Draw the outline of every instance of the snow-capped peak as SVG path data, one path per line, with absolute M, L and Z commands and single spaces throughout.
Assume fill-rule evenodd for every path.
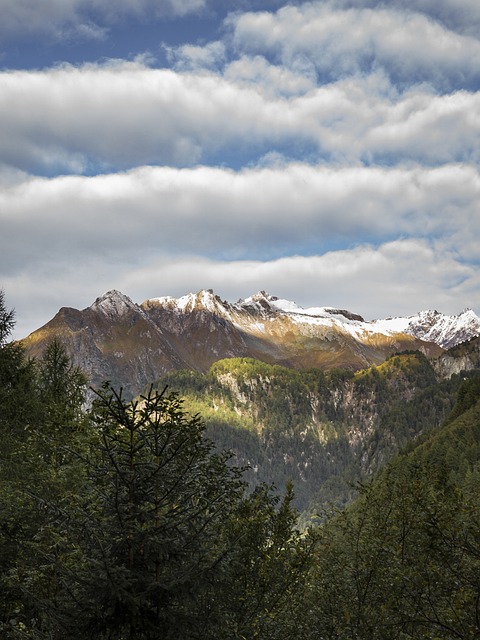
M 305 308 L 292 301 L 275 297 L 263 291 L 258 292 L 258 293 L 238 302 L 236 306 L 243 307 L 255 307 L 264 310 L 286 314 L 292 318 L 306 316 L 313 318 L 334 320 L 359 322 L 363 323 L 364 321 L 360 315 L 352 313 L 346 310 L 341 310 L 329 307 L 315 307 Z M 342 319 L 337 317 L 342 315 Z
M 183 313 L 188 313 L 194 310 L 206 310 L 216 314 L 223 311 L 227 303 L 223 302 L 219 297 L 215 295 L 212 289 L 207 290 L 201 290 L 197 293 L 189 293 L 178 298 L 174 298 L 170 296 L 158 297 L 150 299 L 145 302 L 153 302 L 159 305 L 172 310 Z
M 109 316 L 119 316 L 131 310 L 141 311 L 138 306 L 127 296 L 116 290 L 111 290 L 95 300 L 95 302 L 91 305 L 90 309 L 101 312 Z
M 428 342 L 433 342 L 447 349 L 473 337 L 480 336 L 480 318 L 470 309 L 465 309 L 462 313 L 455 315 L 445 315 L 436 310 L 425 310 L 409 317 L 391 318 L 375 321 L 374 326 L 379 330 L 394 330 L 414 336 Z
M 418 316 L 411 319 L 409 327 L 411 334 L 424 340 L 437 343 L 444 348 L 448 348 L 473 337 L 480 335 L 480 320 L 472 310 L 466 309 L 461 314 L 455 315 L 443 315 L 437 311 L 429 312 L 421 312 Z

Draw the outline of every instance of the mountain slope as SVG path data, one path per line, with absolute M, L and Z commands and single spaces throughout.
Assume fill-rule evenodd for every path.
M 29 354 L 38 356 L 53 337 L 57 336 L 64 342 L 73 361 L 89 375 L 94 386 L 108 379 L 131 395 L 138 393 L 144 386 L 167 371 L 186 368 L 206 372 L 215 361 L 229 357 L 251 357 L 265 362 L 299 369 L 317 367 L 325 370 L 340 367 L 357 370 L 382 362 L 393 353 L 409 349 L 419 349 L 430 357 L 442 354 L 442 347 L 434 342 L 428 342 L 417 336 L 425 322 L 423 317 L 370 322 L 348 311 L 322 307 L 303 309 L 294 303 L 279 299 L 262 292 L 236 303 L 224 302 L 210 290 L 175 298 L 167 297 L 150 299 L 139 305 L 117 291 L 108 292 L 83 311 L 63 307 L 51 321 L 25 338 L 24 344 Z M 461 331 L 457 331 L 457 324 L 451 320 L 447 330 L 443 329 L 435 334 L 434 325 L 439 327 L 448 317 L 435 313 L 430 319 L 429 332 L 423 334 L 449 344 L 480 333 L 480 320 L 471 317 L 471 325 L 461 324 Z
M 318 369 L 296 370 L 244 358 L 222 360 L 213 365 L 208 374 L 190 371 L 169 372 L 158 381 L 158 389 L 168 388 L 179 393 L 188 412 L 200 414 L 207 424 L 207 432 L 220 449 L 231 449 L 237 454 L 237 463 L 250 465 L 249 477 L 253 484 L 268 482 L 282 488 L 289 477 L 293 479 L 299 509 L 320 510 L 329 500 L 340 505 L 349 501 L 355 492 L 351 488 L 359 479 L 371 476 L 396 454 L 423 433 L 439 427 L 452 410 L 458 389 L 467 373 L 444 380 L 438 379 L 430 362 L 420 352 L 392 356 L 382 364 L 355 373 L 337 369 L 325 373 Z
M 450 377 L 453 374 L 480 368 L 480 337 L 474 337 L 449 349 L 439 357 L 433 360 L 433 365 L 438 375 L 444 378 Z
M 479 601 L 480 537 L 480 377 L 464 382 L 459 391 L 459 400 L 451 417 L 445 424 L 424 437 L 420 443 L 385 466 L 373 482 L 363 484 L 360 497 L 342 513 L 330 519 L 319 532 L 321 537 L 311 590 L 305 606 L 307 628 L 315 624 L 317 637 L 374 639 L 393 638 L 416 640 L 465 638 L 472 639 L 480 637 Z
M 104 380 L 109 380 L 116 386 L 123 386 L 129 394 L 138 391 L 138 385 L 167 371 L 188 366 L 181 359 L 169 342 L 168 337 L 141 309 L 128 298 L 116 292 L 110 292 L 82 311 L 70 308 L 62 308 L 51 321 L 38 330 L 34 332 L 23 341 L 28 355 L 39 356 L 51 340 L 55 337 L 60 339 L 65 345 L 75 365 L 79 366 L 88 376 L 93 386 L 100 386 Z
M 450 349 L 460 343 L 480 335 L 480 320 L 471 309 L 466 309 L 461 314 L 450 316 L 441 314 L 437 311 L 428 310 L 405 318 L 393 318 L 377 321 L 373 324 L 379 329 L 395 330 L 406 333 L 428 342 L 433 342 L 446 349 Z

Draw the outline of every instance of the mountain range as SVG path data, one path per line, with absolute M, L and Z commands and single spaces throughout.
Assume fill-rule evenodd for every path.
M 480 334 L 480 320 L 473 311 L 467 309 L 458 315 L 450 316 L 434 311 L 423 311 L 413 316 L 366 321 L 359 315 L 346 310 L 327 307 L 302 308 L 293 302 L 272 296 L 263 291 L 234 303 L 223 300 L 210 289 L 178 298 L 158 297 L 136 304 L 126 295 L 113 290 L 96 299 L 92 305 L 82 310 L 64 307 L 48 322 L 22 340 L 28 354 L 39 356 L 55 336 L 64 343 L 74 363 L 84 370 L 94 387 L 106 380 L 121 388 L 132 397 L 167 372 L 184 369 L 206 372 L 214 362 L 227 358 L 248 357 L 270 364 L 276 364 L 295 369 L 318 368 L 324 370 L 343 368 L 354 371 L 380 364 L 393 353 L 416 349 L 431 359 L 437 359 L 448 350 Z

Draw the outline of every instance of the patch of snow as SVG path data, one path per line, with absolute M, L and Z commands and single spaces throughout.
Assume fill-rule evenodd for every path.
M 410 322 L 410 318 L 395 317 L 397 318 L 390 318 L 379 320 L 372 321 L 371 326 L 373 331 L 386 335 L 390 335 L 396 333 L 405 333 L 408 328 Z
M 376 320 L 373 324 L 377 331 L 403 332 L 428 342 L 433 342 L 444 348 L 449 348 L 461 342 L 480 335 L 480 319 L 470 308 L 460 314 L 451 316 L 443 314 L 435 310 L 428 310 L 420 312 L 412 316 L 401 318 L 390 318 L 383 320 Z

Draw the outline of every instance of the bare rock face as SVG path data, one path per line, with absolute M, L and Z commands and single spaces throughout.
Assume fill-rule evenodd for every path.
M 65 345 L 74 363 L 83 369 L 87 374 L 93 387 L 98 387 L 107 380 L 117 387 L 122 387 L 128 395 L 135 395 L 148 383 L 169 370 L 187 367 L 169 342 L 168 337 L 148 316 L 142 309 L 127 297 L 115 291 L 110 291 L 82 311 L 63 307 L 52 320 L 29 336 L 23 341 L 28 353 L 35 356 L 40 354 L 53 337 L 58 337 Z
M 472 311 L 451 318 L 435 312 L 426 312 L 410 318 L 368 322 L 357 314 L 327 307 L 303 308 L 290 301 L 279 299 L 263 291 L 235 303 L 224 301 L 210 289 L 178 298 L 162 297 L 147 300 L 139 305 L 118 291 L 109 291 L 84 310 L 62 308 L 51 321 L 24 339 L 28 354 L 39 355 L 54 336 L 61 339 L 75 363 L 87 373 L 94 388 L 106 380 L 133 396 L 167 371 L 189 369 L 206 372 L 216 360 L 233 357 L 251 357 L 269 363 L 295 368 L 312 368 L 330 369 L 340 367 L 356 370 L 382 363 L 390 354 L 406 350 L 420 350 L 429 357 L 438 357 L 446 347 L 480 334 L 480 321 Z
M 465 371 L 469 371 L 480 368 L 480 337 L 474 337 L 450 349 L 438 358 L 433 360 L 432 364 L 438 377 L 443 378 L 449 378 L 455 374 L 459 374 Z

